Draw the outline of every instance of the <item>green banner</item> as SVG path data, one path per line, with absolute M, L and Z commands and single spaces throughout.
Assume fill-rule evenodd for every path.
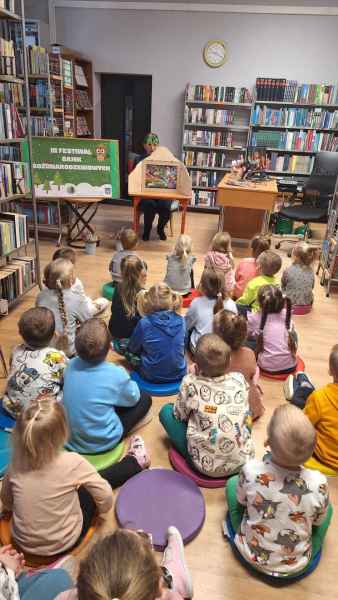
M 34 137 L 32 162 L 33 172 L 33 182 L 35 189 L 36 197 L 41 198 L 98 197 L 119 198 L 120 194 L 119 183 L 119 165 L 118 142 L 111 140 L 95 140 L 91 139 Z

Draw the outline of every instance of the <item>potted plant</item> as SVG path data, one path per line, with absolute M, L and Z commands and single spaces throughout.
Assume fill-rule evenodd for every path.
M 94 255 L 96 252 L 96 247 L 98 243 L 98 237 L 95 232 L 86 231 L 83 235 L 83 239 L 85 243 L 85 253 L 90 255 Z

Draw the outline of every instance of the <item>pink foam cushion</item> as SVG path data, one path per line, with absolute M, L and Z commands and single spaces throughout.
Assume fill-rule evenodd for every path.
M 227 479 L 225 478 L 210 478 L 203 475 L 192 469 L 188 464 L 182 455 L 177 452 L 175 448 L 170 448 L 168 455 L 171 464 L 175 470 L 185 475 L 194 481 L 199 487 L 210 488 L 220 488 L 225 486 Z
M 291 372 L 289 373 L 279 374 L 275 374 L 267 372 L 261 369 L 260 370 L 260 375 L 265 378 L 270 379 L 282 381 L 286 380 L 289 376 L 291 374 L 297 373 L 299 371 L 304 371 L 305 369 L 305 364 L 303 360 L 298 356 L 297 357 L 297 361 L 295 369 Z
M 292 310 L 292 314 L 295 315 L 305 315 L 311 312 L 312 308 L 312 304 L 308 304 L 310 305 L 293 305 Z
M 193 300 L 201 295 L 199 291 L 196 289 L 192 289 L 190 293 L 186 296 L 183 297 L 183 305 L 182 303 L 183 308 L 188 308 Z

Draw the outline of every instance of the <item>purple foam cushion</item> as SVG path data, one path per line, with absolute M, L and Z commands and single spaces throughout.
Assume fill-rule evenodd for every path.
M 225 486 L 227 479 L 225 478 L 214 478 L 208 477 L 194 470 L 187 462 L 182 455 L 179 454 L 174 448 L 170 448 L 169 453 L 169 458 L 170 462 L 175 470 L 185 475 L 194 481 L 199 487 L 210 488 L 220 488 Z
M 202 493 L 194 482 L 184 475 L 168 469 L 151 469 L 142 472 L 133 477 L 122 486 L 119 492 L 115 506 L 116 518 L 122 528 L 139 529 L 152 534 L 154 549 L 161 551 L 167 546 L 167 531 L 170 526 L 174 526 L 181 532 L 184 545 L 196 537 L 203 525 L 205 518 L 205 503 Z
M 276 374 L 268 372 L 265 371 L 260 368 L 260 375 L 265 378 L 270 379 L 281 381 L 282 381 L 286 380 L 289 376 L 290 374 L 294 374 L 298 372 L 299 371 L 304 371 L 305 369 L 305 364 L 303 360 L 298 356 L 297 357 L 297 362 L 294 371 L 291 372 L 293 373 Z

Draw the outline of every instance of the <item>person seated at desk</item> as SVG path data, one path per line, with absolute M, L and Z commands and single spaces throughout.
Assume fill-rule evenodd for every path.
M 165 241 L 167 237 L 165 233 L 165 228 L 170 218 L 170 214 L 171 200 L 161 199 L 142 199 L 139 205 L 140 210 L 144 213 L 144 226 L 143 241 L 149 241 L 151 230 L 156 214 L 158 214 L 157 232 L 161 240 Z M 139 157 L 136 162 L 135 166 L 140 162 L 152 154 L 159 144 L 159 138 L 157 134 L 149 133 L 145 137 L 143 143 L 144 152 Z

